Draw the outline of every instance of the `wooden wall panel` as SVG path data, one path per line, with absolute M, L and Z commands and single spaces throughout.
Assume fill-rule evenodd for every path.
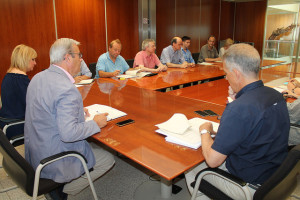
M 207 39 L 210 35 L 214 35 L 215 36 L 217 41 L 219 40 L 218 35 L 219 37 L 219 22 L 220 4 L 220 0 L 201 0 L 201 12 L 200 37 L 200 45 L 201 47 L 206 44 L 207 44 Z M 215 45 L 216 45 L 217 48 L 217 42 Z
M 162 51 L 166 46 L 170 45 L 171 40 L 175 35 L 175 1 L 173 0 L 164 0 L 156 3 L 156 47 L 157 45 L 156 53 L 159 57 L 160 56 Z
M 234 39 L 233 38 L 234 21 L 235 3 L 233 2 L 228 2 L 222 1 L 221 4 L 221 8 L 220 27 L 220 40 L 224 40 L 228 38 Z
M 58 34 L 58 38 L 63 38 L 65 37 L 75 39 L 81 43 L 80 50 L 83 54 L 83 58 L 87 64 L 93 62 L 97 62 L 99 56 L 106 51 L 105 21 L 105 15 L 104 0 L 83 0 L 79 1 L 69 0 L 56 0 L 55 3 L 56 8 L 57 30 Z
M 264 0 L 262 1 L 244 2 L 240 3 L 236 3 L 236 14 L 235 21 L 236 19 L 235 34 L 234 33 L 235 37 L 234 39 L 242 42 L 253 42 L 255 43 L 255 47 L 262 56 L 263 41 L 264 37 L 264 32 L 265 18 L 267 6 L 267 2 L 268 1 Z
M 138 0 L 106 0 L 107 8 L 107 24 L 108 40 L 108 44 L 113 40 L 117 38 L 121 40 L 122 46 L 122 50 L 121 55 L 126 59 L 133 59 L 139 50 L 139 44 L 138 13 Z
M 176 0 L 176 35 L 180 37 L 186 35 L 190 37 L 191 37 L 191 45 L 189 49 L 192 53 L 196 52 L 200 52 L 199 38 L 200 24 L 200 1 L 198 0 L 192 0 L 188 1 L 184 0 Z
M 0 80 L 1 82 L 9 67 L 11 54 L 15 46 L 22 44 L 28 45 L 36 50 L 38 55 L 37 60 L 37 64 L 33 71 L 28 73 L 28 77 L 32 78 L 34 74 L 38 73 L 43 69 L 48 68 L 50 63 L 49 54 L 49 50 L 52 43 L 55 39 L 53 5 L 51 0 L 11 0 L 0 0 L 0 14 L 1 12 L 0 23 L 1 28 L 0 35 L 0 44 L 1 42 L 0 55 L 1 64 L 0 73 Z

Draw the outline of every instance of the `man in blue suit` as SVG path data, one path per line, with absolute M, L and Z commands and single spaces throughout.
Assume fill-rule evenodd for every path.
M 84 110 L 81 96 L 74 84 L 73 76 L 79 73 L 82 60 L 82 55 L 78 47 L 79 43 L 73 39 L 63 38 L 55 41 L 50 50 L 50 67 L 34 76 L 28 87 L 26 100 L 25 129 L 25 159 L 30 162 L 35 170 L 42 159 L 64 151 L 76 151 L 82 154 L 87 160 L 88 169 L 94 168 L 90 174 L 93 180 L 97 179 L 101 176 L 114 165 L 114 159 L 112 155 L 93 143 L 88 143 L 85 139 L 96 133 L 100 132 L 102 127 L 106 126 L 107 122 L 106 114 L 96 115 L 93 120 L 85 122 L 85 116 L 89 115 L 87 109 Z M 80 161 L 72 156 L 53 163 L 47 166 L 42 170 L 41 177 L 50 179 L 60 183 L 67 183 L 64 187 L 63 192 L 69 194 L 75 195 L 88 186 L 88 182 L 85 176 L 83 167 Z

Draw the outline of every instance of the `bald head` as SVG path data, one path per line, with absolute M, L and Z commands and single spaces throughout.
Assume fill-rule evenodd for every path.
M 260 67 L 260 56 L 258 52 L 253 46 L 247 44 L 239 43 L 241 44 L 236 44 L 232 45 L 226 50 L 224 56 L 223 54 L 223 59 L 229 71 L 232 71 L 234 68 L 238 70 L 243 73 L 246 77 L 258 77 L 258 75 Z
M 171 41 L 171 44 L 174 50 L 175 51 L 180 50 L 182 46 L 182 39 L 179 37 L 173 37 Z

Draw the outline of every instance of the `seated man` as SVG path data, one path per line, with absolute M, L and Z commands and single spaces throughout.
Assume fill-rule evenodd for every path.
M 161 56 L 161 62 L 169 67 L 184 68 L 188 67 L 189 65 L 185 60 L 183 54 L 181 50 L 182 43 L 182 39 L 179 37 L 174 37 L 171 41 L 171 45 L 163 49 Z M 192 66 L 191 64 L 190 66 Z
M 75 83 L 79 83 L 82 80 L 90 79 L 92 77 L 92 73 L 91 72 L 87 66 L 84 60 L 81 61 L 80 72 L 74 76 Z
M 88 160 L 87 165 L 89 169 L 93 168 L 90 174 L 93 181 L 100 177 L 114 165 L 114 159 L 112 155 L 93 143 L 88 143 L 85 139 L 96 133 L 101 132 L 100 128 L 106 126 L 107 122 L 107 113 L 103 114 L 97 115 L 90 121 L 85 122 L 85 116 L 89 116 L 88 110 L 83 108 L 83 104 L 81 95 L 75 86 L 73 76 L 80 72 L 80 64 L 82 60 L 80 51 L 78 46 L 80 42 L 67 38 L 63 38 L 55 41 L 50 50 L 50 60 L 51 64 L 49 68 L 35 75 L 29 85 L 26 98 L 26 109 L 24 135 L 25 135 L 25 157 L 35 170 L 42 159 L 66 151 L 76 151 L 82 154 Z M 62 188 L 49 193 L 51 197 L 58 192 L 64 197 L 65 193 L 75 195 L 89 185 L 81 163 L 76 157 L 70 157 L 55 162 L 45 167 L 41 173 L 41 177 L 49 179 L 59 183 L 64 183 L 68 182 L 63 189 L 64 193 L 60 192 Z
M 106 77 L 113 77 L 126 72 L 129 68 L 129 66 L 123 57 L 120 55 L 122 46 L 120 41 L 121 40 L 118 39 L 114 40 L 110 43 L 108 52 L 105 53 L 100 56 L 97 63 L 96 68 L 96 74 L 95 78 Z
M 181 50 L 184 56 L 186 62 L 191 63 L 190 65 L 194 66 L 195 62 L 193 58 L 191 53 L 188 48 L 189 47 L 191 42 L 191 38 L 187 36 L 183 36 L 182 38 L 183 44 L 181 48 Z
M 206 162 L 203 163 L 186 173 L 186 178 L 190 191 L 192 191 L 190 184 L 195 178 L 195 174 L 208 166 L 213 168 L 218 167 L 240 178 L 246 182 L 254 185 L 259 184 L 263 184 L 277 169 L 286 157 L 287 153 L 289 126 L 289 116 L 285 100 L 280 93 L 269 87 L 264 86 L 262 81 L 259 80 L 260 58 L 259 54 L 255 48 L 246 44 L 236 44 L 228 48 L 223 57 L 223 68 L 232 90 L 236 93 L 235 100 L 227 105 L 226 109 L 223 113 L 217 133 L 213 131 L 211 123 L 205 123 L 200 126 L 201 139 L 202 143 L 202 152 Z M 234 199 L 244 199 L 244 193 L 236 186 L 219 177 L 212 175 L 208 175 L 203 178 Z M 253 195 L 255 190 L 248 186 L 249 191 Z M 211 139 L 211 134 L 216 134 L 215 140 Z M 207 197 L 203 195 L 199 199 Z
M 198 63 L 204 62 L 215 61 L 220 61 L 221 59 L 218 54 L 217 50 L 214 45 L 216 40 L 215 36 L 210 36 L 207 41 L 207 44 L 203 46 L 202 47 L 200 51 L 199 57 L 198 59 Z
M 162 64 L 155 53 L 156 46 L 155 45 L 155 41 L 152 39 L 145 39 L 142 43 L 142 51 L 138 52 L 135 57 L 134 61 L 133 68 L 139 67 L 142 71 L 155 72 L 167 71 L 167 66 Z M 157 70 L 156 68 L 155 70 L 155 66 L 158 66 Z

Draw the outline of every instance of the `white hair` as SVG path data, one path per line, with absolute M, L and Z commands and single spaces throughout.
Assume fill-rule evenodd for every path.
M 78 45 L 81 43 L 73 39 L 67 38 L 61 38 L 57 40 L 52 44 L 52 45 L 50 49 L 50 63 L 53 64 L 58 63 L 64 60 L 64 56 L 72 51 L 72 46 L 73 44 Z
M 155 43 L 155 40 L 151 39 L 145 39 L 142 43 L 142 50 L 145 50 L 148 46 L 149 48 L 149 43 L 151 42 Z
M 250 45 L 241 43 L 237 44 L 235 44 L 230 46 L 225 52 L 223 56 L 223 59 L 226 64 L 227 68 L 228 66 L 229 71 L 231 71 L 235 68 L 242 72 L 245 76 L 258 76 L 259 71 L 260 67 L 260 56 L 258 52 L 255 48 Z

